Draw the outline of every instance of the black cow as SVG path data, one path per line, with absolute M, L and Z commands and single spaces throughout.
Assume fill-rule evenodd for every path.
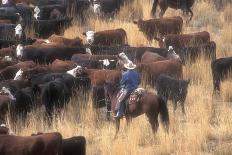
M 124 52 L 128 57 L 131 61 L 140 61 L 143 54 L 148 51 L 150 52 L 159 54 L 160 56 L 167 57 L 168 51 L 168 49 L 164 48 L 146 47 L 140 47 L 122 46 L 108 46 L 110 47 L 102 46 L 92 46 L 94 45 L 90 46 L 90 51 L 91 49 L 92 54 L 105 55 L 118 55 L 119 53 Z
M 220 91 L 220 85 L 221 81 L 227 78 L 231 75 L 232 69 L 232 57 L 224 57 L 226 58 L 221 58 L 217 59 L 211 63 L 211 65 L 213 80 L 214 92 L 219 91 Z
M 37 0 L 36 3 L 36 5 L 41 6 L 54 5 L 65 5 L 64 1 L 65 2 L 64 0 Z
M 82 47 L 76 48 L 62 47 L 56 47 L 52 48 L 42 47 L 27 46 L 23 47 L 22 45 L 18 45 L 17 50 L 17 57 L 21 59 L 22 60 L 32 60 L 41 64 L 47 63 L 51 63 L 55 60 L 58 59 L 63 60 L 67 60 L 71 59 L 72 55 L 78 53 L 83 53 L 85 52 L 83 48 Z
M 66 7 L 62 5 L 54 4 L 53 5 L 49 5 L 41 6 L 38 7 L 38 5 L 34 10 L 34 18 L 37 10 L 38 9 L 39 9 L 38 18 L 36 19 L 43 20 L 47 20 L 51 19 L 49 18 L 52 11 L 56 9 L 58 11 L 64 16 L 65 16 L 66 12 Z
M 93 3 L 92 1 L 93 5 L 94 13 L 98 15 L 108 15 L 112 16 L 117 13 L 120 9 L 121 5 L 123 4 L 123 0 L 95 0 Z
M 82 59 L 78 58 L 78 55 L 73 55 L 71 59 L 71 61 L 75 62 L 76 63 L 80 66 L 85 67 L 89 69 L 115 69 L 116 67 L 116 65 L 117 61 L 115 60 L 104 59 L 102 60 L 92 60 Z
M 76 88 L 81 88 L 88 89 L 90 85 L 90 79 L 86 77 L 80 77 L 76 78 L 69 74 L 65 73 L 44 73 L 31 77 L 30 76 L 31 85 L 37 85 L 46 83 L 52 81 L 56 79 L 61 79 L 66 85 L 69 90 L 69 92 L 71 92 Z
M 85 137 L 81 136 L 76 136 L 78 137 L 66 138 L 68 139 L 63 139 L 63 155 L 85 155 L 86 153 L 86 141 Z
M 31 111 L 35 105 L 35 97 L 37 93 L 37 90 L 32 88 L 33 87 L 28 87 L 20 90 L 12 91 L 11 88 L 2 87 L 1 92 L 4 94 L 8 95 L 8 96 L 12 101 L 10 105 L 11 116 L 13 121 L 15 122 L 19 117 L 24 121 L 27 115 L 27 113 L 31 112 Z
M 16 25 L 14 24 L 0 24 L 0 47 L 5 47 L 11 45 L 15 43 L 25 43 L 26 41 L 26 35 L 21 24 Z
M 70 25 L 71 27 L 71 23 L 73 19 L 74 18 L 65 17 L 63 18 L 48 20 L 33 20 L 33 23 L 35 30 L 36 35 L 40 38 L 47 38 L 53 34 L 62 35 L 64 33 L 64 29 L 69 27 Z
M 188 86 L 190 81 L 174 79 L 175 78 L 165 75 L 161 75 L 157 78 L 156 85 L 157 94 L 163 98 L 166 102 L 169 99 L 173 101 L 174 105 L 174 111 L 176 110 L 177 106 L 177 102 L 180 102 L 182 107 L 182 111 L 185 115 L 185 111 L 184 104 L 187 94 L 188 90 Z
M 183 62 L 183 63 L 190 62 L 190 63 L 194 62 L 199 58 L 202 56 L 204 56 L 204 58 L 212 60 L 212 61 L 216 59 L 216 43 L 214 41 L 210 41 L 212 42 L 202 44 L 202 45 L 190 47 L 185 47 L 176 50 L 176 53 L 178 53 L 180 57 Z
M 8 19 L 12 21 L 12 23 L 16 24 L 16 21 L 17 23 L 20 19 L 20 15 L 18 13 L 20 12 L 14 7 L 0 7 L 0 18 L 3 19 Z
M 60 111 L 64 106 L 67 102 L 69 102 L 71 95 L 71 93 L 64 82 L 60 79 L 56 79 L 56 80 L 48 82 L 42 86 L 41 93 L 41 99 L 42 103 L 45 107 L 47 116 L 48 116 L 49 121 L 51 120 L 52 116 L 52 115 L 55 109 L 59 114 Z

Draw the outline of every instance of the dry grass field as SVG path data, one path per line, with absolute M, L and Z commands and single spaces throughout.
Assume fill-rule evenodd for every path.
M 221 97 L 213 97 L 212 94 L 213 89 L 210 62 L 203 59 L 201 59 L 193 64 L 187 64 L 184 68 L 184 75 L 185 79 L 190 79 L 191 81 L 186 102 L 186 117 L 182 114 L 180 108 L 174 115 L 171 101 L 168 104 L 170 119 L 170 131 L 169 135 L 165 134 L 161 125 L 156 135 L 153 135 L 146 117 L 142 116 L 133 120 L 131 126 L 127 126 L 123 119 L 118 139 L 113 140 L 115 130 L 113 121 L 109 122 L 104 119 L 105 114 L 103 110 L 96 110 L 92 108 L 91 94 L 86 94 L 89 99 L 87 101 L 83 99 L 83 93 L 72 98 L 72 100 L 64 110 L 62 114 L 52 123 L 52 127 L 48 127 L 43 121 L 43 109 L 32 112 L 28 118 L 28 124 L 22 126 L 20 122 L 15 125 L 15 132 L 19 135 L 28 135 L 38 131 L 49 132 L 56 131 L 61 132 L 64 137 L 70 137 L 76 135 L 82 135 L 86 137 L 87 141 L 87 155 L 142 155 L 164 155 L 168 154 L 189 155 L 212 154 L 218 155 L 225 154 L 232 154 L 232 82 L 226 81 L 222 83 L 222 90 Z M 232 5 L 228 5 L 223 9 L 218 11 L 213 4 L 212 0 L 197 0 L 193 8 L 194 16 L 192 21 L 188 24 L 184 25 L 183 33 L 193 32 L 207 30 L 211 35 L 211 39 L 217 43 L 217 58 L 228 56 L 232 56 Z M 116 18 L 111 21 L 102 21 L 90 16 L 87 26 L 80 26 L 76 20 L 72 26 L 65 31 L 65 37 L 72 38 L 76 36 L 83 37 L 82 32 L 89 30 L 103 30 L 113 28 L 124 28 L 127 32 L 129 44 L 133 46 L 151 46 L 158 47 L 157 42 L 149 43 L 143 35 L 133 23 L 131 18 L 137 19 L 140 18 L 149 19 L 152 1 L 135 0 L 134 4 L 124 7 Z M 166 16 L 181 15 L 186 22 L 187 17 L 183 17 L 182 12 L 170 9 L 169 8 L 165 15 Z

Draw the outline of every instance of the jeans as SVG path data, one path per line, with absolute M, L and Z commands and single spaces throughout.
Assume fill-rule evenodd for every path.
M 126 89 L 122 88 L 117 95 L 117 102 L 115 108 L 116 112 L 117 111 L 119 110 L 120 114 L 122 112 L 123 114 L 124 110 L 124 106 L 123 102 L 126 100 L 129 95 L 129 93 Z

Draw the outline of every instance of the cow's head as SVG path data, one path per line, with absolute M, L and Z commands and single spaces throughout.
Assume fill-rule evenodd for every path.
M 12 100 L 16 100 L 16 99 L 12 94 L 9 89 L 10 88 L 2 87 L 2 90 L 1 88 L 0 93 L 2 93 L 6 95 Z
M 40 15 L 40 10 L 38 6 L 37 5 L 34 9 L 34 17 L 37 21 L 40 16 L 39 13 Z
M 2 0 L 2 4 L 8 4 L 8 0 Z
M 84 72 L 84 68 L 81 66 L 77 66 L 77 67 L 72 69 L 68 71 L 67 70 L 67 74 L 69 74 L 73 76 L 73 77 L 77 77 L 82 75 Z
M 22 37 L 23 29 L 21 24 L 18 24 L 15 28 L 15 36 L 18 36 L 20 39 Z
M 21 58 L 23 55 L 23 48 L 24 48 L 22 44 L 18 44 L 16 48 L 16 54 L 17 58 Z
M 48 39 L 44 39 L 43 41 L 48 44 L 51 43 Z
M 99 62 L 101 62 L 103 66 L 103 69 L 109 69 L 109 67 L 112 61 L 113 62 L 116 60 L 103 59 L 104 60 L 99 60 Z
M 154 38 L 159 42 L 159 46 L 162 48 L 166 48 L 166 38 L 164 36 L 159 38 L 157 37 Z
M 21 68 L 16 74 L 14 78 L 14 80 L 22 80 L 23 74 L 23 70 Z
M 169 46 L 167 57 L 168 59 L 172 59 L 177 60 L 181 62 L 181 58 L 180 57 L 174 50 L 172 46 Z
M 102 6 L 101 6 L 100 2 L 98 2 L 95 0 L 93 2 L 93 10 L 96 15 L 100 15 Z
M 133 23 L 137 25 L 139 29 L 139 31 L 143 31 L 144 29 L 144 25 L 143 27 L 144 23 L 142 19 L 137 20 L 139 21 L 133 21 Z
M 11 129 L 10 131 L 10 128 L 7 127 L 6 124 L 1 124 L 0 127 L 0 135 L 14 135 L 14 133 Z
M 86 36 L 86 41 L 90 44 L 92 44 L 94 41 L 94 36 L 95 32 L 93 31 L 86 31 L 88 32 L 83 32 L 83 35 Z
M 86 53 L 92 55 L 91 49 L 89 48 L 84 49 L 86 50 Z
M 3 60 L 8 61 L 12 61 L 14 59 L 10 56 L 5 56 L 3 59 Z

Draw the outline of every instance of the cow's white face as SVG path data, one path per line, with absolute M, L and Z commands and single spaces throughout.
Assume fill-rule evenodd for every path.
M 7 4 L 8 2 L 8 0 L 2 0 L 2 4 Z
M 6 124 L 1 124 L 0 127 L 6 127 Z
M 107 67 L 108 66 L 110 65 L 110 61 L 107 59 L 103 59 L 105 60 L 100 60 L 98 61 L 103 62 L 103 65 Z
M 19 44 L 16 49 L 16 56 L 18 57 L 22 57 L 23 55 L 23 48 L 22 44 Z
M 90 44 L 92 44 L 94 41 L 94 36 L 95 32 L 93 31 L 87 31 L 86 34 L 86 41 Z
M 93 7 L 94 13 L 98 15 L 100 15 L 101 11 L 101 5 L 96 3 L 93 5 Z
M 19 37 L 20 39 L 22 35 L 22 28 L 21 24 L 18 24 L 15 28 L 15 36 L 18 35 Z
M 81 66 L 77 66 L 77 67 L 68 71 L 67 70 L 67 74 L 69 74 L 73 76 L 73 77 L 77 77 L 78 74 L 81 74 L 82 67 Z
M 0 91 L 1 92 L 5 94 L 7 94 L 8 97 L 12 100 L 16 100 L 16 99 L 12 94 L 8 88 L 4 87 L 2 87 L 2 89 Z
M 22 80 L 23 70 L 21 68 L 16 74 L 14 78 L 14 80 Z
M 162 38 L 163 43 L 165 43 L 165 37 Z
M 170 59 L 181 60 L 179 55 L 175 52 L 172 46 L 169 46 L 167 57 L 168 58 Z
M 86 53 L 92 55 L 91 49 L 90 48 L 86 48 Z
M 34 9 L 34 17 L 37 21 L 40 16 L 39 14 L 40 12 L 40 10 L 38 6 L 37 5 Z
M 8 56 L 5 56 L 3 59 L 3 60 L 8 61 L 12 61 L 13 60 L 12 57 Z
M 47 39 L 45 39 L 44 42 L 48 44 L 48 43 L 52 43 Z

